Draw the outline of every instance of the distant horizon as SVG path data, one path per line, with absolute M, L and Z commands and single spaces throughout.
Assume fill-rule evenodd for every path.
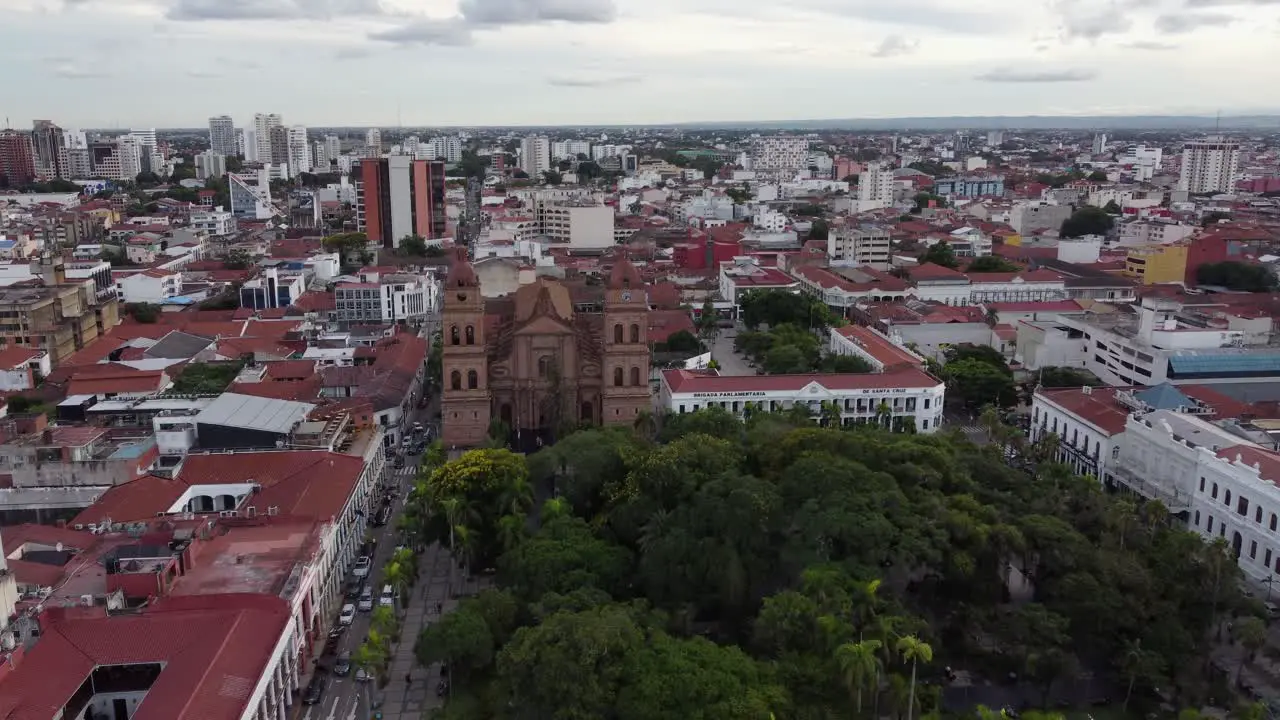
M 371 129 L 398 130 L 436 129 L 443 130 L 566 130 L 670 128 L 702 131 L 725 130 L 770 130 L 837 131 L 844 130 L 868 132 L 951 130 L 1015 130 L 1038 131 L 1065 130 L 1183 131 L 1212 129 L 1216 126 L 1225 131 L 1269 129 L 1280 131 L 1280 110 L 1224 113 L 1062 114 L 899 116 L 763 120 L 735 120 L 656 123 L 536 124 L 412 124 L 316 124 L 298 123 L 310 129 L 355 130 Z M 150 126 L 88 126 L 76 128 L 59 124 L 63 128 L 86 131 L 125 132 Z M 166 127 L 154 126 L 155 131 L 208 131 L 208 119 L 202 123 Z

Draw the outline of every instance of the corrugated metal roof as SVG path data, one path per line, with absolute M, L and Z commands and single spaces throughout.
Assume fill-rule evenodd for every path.
M 317 407 L 313 404 L 284 400 L 278 400 L 234 393 L 224 393 L 196 416 L 197 423 L 220 425 L 282 434 L 287 433 Z

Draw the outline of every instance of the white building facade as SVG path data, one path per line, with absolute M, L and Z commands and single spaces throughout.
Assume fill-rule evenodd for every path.
M 918 432 L 931 433 L 938 430 L 943 420 L 944 383 L 919 370 L 902 370 L 879 374 L 780 375 L 768 376 L 716 376 L 682 370 L 666 370 L 661 375 L 660 401 L 667 411 L 678 414 L 718 407 L 739 416 L 752 412 L 788 411 L 797 406 L 806 407 L 817 421 L 826 410 L 837 409 L 843 425 L 878 424 L 898 431 L 913 425 Z
M 1238 142 L 1228 141 L 1221 137 L 1211 137 L 1201 141 L 1188 142 L 1183 148 L 1181 173 L 1178 188 L 1192 194 L 1225 193 L 1233 191 L 1239 168 L 1240 146 Z

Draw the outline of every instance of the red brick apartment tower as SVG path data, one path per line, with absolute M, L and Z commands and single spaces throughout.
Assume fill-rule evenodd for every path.
M 487 436 L 490 422 L 491 404 L 488 380 L 488 350 L 486 341 L 484 303 L 472 264 L 460 257 L 454 264 L 445 281 L 442 312 L 442 355 L 443 375 L 442 412 L 442 440 L 446 447 L 472 447 L 481 444 Z
M 14 130 L 0 130 L 0 186 L 16 187 L 34 181 L 36 174 L 34 149 L 31 134 Z
M 647 297 L 639 272 L 627 258 L 621 257 L 612 268 L 605 297 L 604 310 L 604 381 L 602 395 L 602 423 L 606 425 L 628 425 L 634 423 L 641 413 L 652 410 L 649 382 L 650 364 L 650 351 L 647 339 L 648 311 Z

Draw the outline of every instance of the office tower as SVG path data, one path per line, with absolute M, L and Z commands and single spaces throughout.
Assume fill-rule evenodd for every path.
M 1093 155 L 1102 154 L 1105 150 L 1108 139 L 1106 133 L 1099 133 L 1094 136 L 1091 150 Z
M 550 154 L 550 140 L 545 136 L 532 135 L 522 138 L 520 148 L 520 167 L 531 179 L 539 179 L 542 173 L 551 169 Z
M 144 144 L 145 137 L 132 134 L 117 137 L 116 144 L 118 151 L 120 171 L 119 179 L 126 180 L 133 180 L 144 171 L 149 171 L 151 148 Z M 151 135 L 154 137 L 154 130 Z
M 225 156 L 212 150 L 208 150 L 195 156 L 194 161 L 197 180 L 206 180 L 210 178 L 219 178 L 226 174 L 226 161 Z
M 0 135 L 0 186 L 17 187 L 34 181 L 36 177 L 35 155 L 30 134 L 14 130 L 1 130 Z
M 232 118 L 226 115 L 222 115 L 209 118 L 209 134 L 210 150 L 224 156 L 232 156 L 242 154 L 237 147 L 237 131 Z
M 260 151 L 256 129 L 252 128 L 245 128 L 242 133 L 243 155 L 246 162 L 251 163 L 261 162 L 259 153 Z M 269 153 L 267 159 L 269 162 Z
M 85 132 L 81 130 L 63 130 L 63 141 L 64 145 L 68 150 L 77 149 L 84 150 L 88 148 L 87 138 Z
M 47 120 L 36 120 L 33 124 L 32 138 L 36 176 L 43 180 L 68 177 L 65 138 L 64 131 L 52 122 Z
M 156 135 L 156 131 L 153 127 L 149 129 L 130 129 L 129 136 L 136 138 L 139 145 L 153 151 L 157 149 L 158 143 Z
M 382 152 L 382 139 L 380 129 L 376 128 L 370 128 L 366 134 L 366 146 L 368 149 L 368 157 L 379 157 Z
M 994 148 L 1001 146 L 1004 141 L 1004 135 L 1003 131 L 998 130 L 988 131 L 987 138 L 987 145 Z
M 327 146 L 323 140 L 317 140 L 312 143 L 313 171 L 319 173 L 323 173 L 328 172 L 332 162 L 327 153 Z
M 1236 142 L 1227 140 L 1220 136 L 1211 136 L 1199 141 L 1186 142 L 1183 149 L 1181 173 L 1178 188 L 1192 194 L 1223 193 L 1233 190 L 1238 170 L 1240 155 L 1240 145 Z
M 304 172 L 312 172 L 312 162 L 311 149 L 308 142 L 307 127 L 300 125 L 288 127 L 286 141 L 287 158 L 291 175 L 295 176 Z
M 341 149 L 341 139 L 335 135 L 326 135 L 324 141 L 326 148 L 326 155 L 331 162 L 336 162 L 342 154 Z
M 442 238 L 446 232 L 445 187 L 444 162 L 419 160 L 406 155 L 395 155 L 385 158 L 363 158 L 353 171 L 356 181 L 357 230 L 367 233 L 368 241 L 389 248 L 398 247 L 404 238 L 413 235 L 429 238 Z
M 259 160 L 264 163 L 269 162 L 274 165 L 289 166 L 289 130 L 283 126 L 275 125 L 268 128 L 268 153 Z
M 272 162 L 272 128 L 283 126 L 280 114 L 259 114 L 253 116 L 253 128 L 257 149 L 254 160 L 261 163 Z M 248 140 L 246 128 L 246 141 Z

